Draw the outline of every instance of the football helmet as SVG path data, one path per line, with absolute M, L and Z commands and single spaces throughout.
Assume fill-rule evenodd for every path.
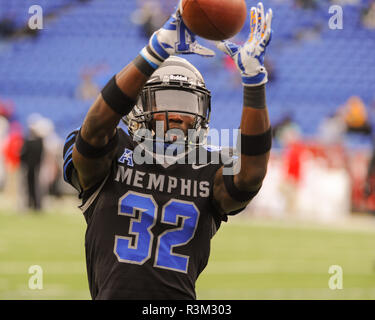
M 126 116 L 123 119 L 128 128 L 129 133 L 135 137 L 139 129 L 149 129 L 155 138 L 155 135 L 153 123 L 155 114 L 165 114 L 167 126 L 166 131 L 169 131 L 169 121 L 168 114 L 175 113 L 192 116 L 194 118 L 193 125 L 194 135 L 185 138 L 185 143 L 192 144 L 200 144 L 205 143 L 205 139 L 208 133 L 211 110 L 211 92 L 206 88 L 204 79 L 198 69 L 185 59 L 175 56 L 171 56 L 153 73 L 141 92 L 137 102 L 132 111 Z

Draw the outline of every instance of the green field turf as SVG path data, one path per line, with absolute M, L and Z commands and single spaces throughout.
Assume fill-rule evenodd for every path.
M 262 223 L 248 219 L 236 218 L 221 228 L 212 243 L 212 251 L 209 264 L 197 282 L 197 299 L 375 299 L 375 230 L 350 230 L 322 227 L 309 227 L 272 222 Z M 39 215 L 24 214 L 0 211 L 0 299 L 90 299 L 87 283 L 84 254 L 85 221 L 76 208 L 65 205 L 56 210 Z M 331 265 L 340 265 L 343 270 L 343 290 L 332 290 L 328 288 L 329 275 L 328 270 Z M 43 290 L 31 290 L 28 286 L 30 275 L 27 270 L 34 264 L 43 267 Z

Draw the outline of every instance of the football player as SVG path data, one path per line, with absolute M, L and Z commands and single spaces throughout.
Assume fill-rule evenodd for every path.
M 264 54 L 271 37 L 272 10 L 264 13 L 263 4 L 251 9 L 252 16 L 250 37 L 242 47 L 226 41 L 216 43 L 218 48 L 232 57 L 241 74 L 243 85 L 243 111 L 238 140 L 241 146 L 237 161 L 211 161 L 215 152 L 207 150 L 202 143 L 189 135 L 189 130 L 195 130 L 200 137 L 207 132 L 211 110 L 210 93 L 200 72 L 186 60 L 175 56 L 181 54 L 197 54 L 203 56 L 213 56 L 214 52 L 198 44 L 194 34 L 183 24 L 180 7 L 161 29 L 155 32 L 147 45 L 136 58 L 110 80 L 89 110 L 81 127 L 68 136 L 64 148 L 64 179 L 78 190 L 82 203 L 81 207 L 87 223 L 85 243 L 87 268 L 90 291 L 93 299 L 196 299 L 195 282 L 207 264 L 210 251 L 210 240 L 227 216 L 239 213 L 258 192 L 265 176 L 271 145 L 271 129 L 266 105 L 265 90 L 267 72 L 264 66 Z M 150 154 L 154 160 L 161 154 L 157 150 L 161 143 L 163 151 L 177 140 L 183 141 L 183 152 L 173 153 L 169 157 L 188 157 L 195 151 L 205 149 L 207 156 L 206 163 L 188 161 L 171 163 L 157 161 L 153 163 L 136 161 L 141 155 Z M 122 118 L 128 126 L 128 134 L 118 126 Z M 225 166 L 237 168 L 232 175 L 224 174 Z M 167 137 L 170 130 L 183 132 L 183 139 L 175 133 Z M 151 141 L 151 147 L 138 148 L 146 141 Z M 141 130 L 148 130 L 150 136 L 140 135 Z M 163 128 L 162 138 L 157 132 L 159 127 Z

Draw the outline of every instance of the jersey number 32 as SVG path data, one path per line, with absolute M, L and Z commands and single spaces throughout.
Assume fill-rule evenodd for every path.
M 132 236 L 122 236 L 116 235 L 115 240 L 114 252 L 120 262 L 142 265 L 151 258 L 154 240 L 154 236 L 151 230 L 156 223 L 158 208 L 153 196 L 134 192 L 129 192 L 119 199 L 119 215 L 130 217 L 129 234 Z M 178 254 L 173 252 L 174 248 L 187 244 L 193 238 L 198 222 L 199 212 L 194 203 L 175 199 L 172 199 L 162 207 L 161 222 L 172 226 L 172 227 L 159 235 L 156 244 L 154 267 L 172 270 L 180 272 L 186 273 L 188 268 L 189 256 Z

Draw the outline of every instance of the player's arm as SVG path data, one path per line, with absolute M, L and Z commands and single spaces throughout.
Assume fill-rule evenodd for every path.
M 244 94 L 241 124 L 241 133 L 238 139 L 239 160 L 233 164 L 234 174 L 228 174 L 228 168 L 224 167 L 217 171 L 214 182 L 213 198 L 216 203 L 225 214 L 245 207 L 258 192 L 266 175 L 272 140 L 271 129 L 266 103 L 265 83 L 267 82 L 267 72 L 264 66 L 264 57 L 265 49 L 271 40 L 271 29 L 272 13 L 270 9 L 265 17 L 263 6 L 260 2 L 257 7 L 251 9 L 251 31 L 249 40 L 244 46 L 238 46 L 227 41 L 219 43 L 217 47 L 232 57 L 241 72 Z
M 251 103 L 246 103 L 243 108 L 241 124 L 241 136 L 237 138 L 241 140 L 240 161 L 234 162 L 233 167 L 233 171 L 238 173 L 233 175 L 227 174 L 224 170 L 229 168 L 222 167 L 216 174 L 214 182 L 214 199 L 225 214 L 245 207 L 259 191 L 266 174 L 270 151 L 272 137 L 267 108 L 263 103 L 261 108 L 255 104 Z M 262 100 L 261 96 L 265 95 L 265 89 L 263 85 L 259 87 L 253 87 L 254 91 L 250 91 L 247 87 L 243 90 L 248 91 L 247 95 L 252 96 L 254 102 Z
M 110 167 L 117 148 L 117 137 L 116 128 L 123 115 L 127 114 L 131 110 L 140 91 L 147 80 L 147 76 L 141 72 L 133 61 L 127 66 L 110 81 L 88 111 L 74 145 L 72 154 L 74 167 L 76 168 L 80 184 L 84 190 L 93 186 L 105 177 Z
M 181 16 L 181 11 L 179 7 L 164 26 L 153 34 L 148 44 L 135 59 L 121 71 L 108 83 L 89 110 L 85 118 L 82 126 L 77 136 L 72 153 L 73 163 L 78 175 L 79 184 L 85 190 L 95 185 L 102 180 L 108 173 L 116 153 L 118 135 L 116 129 L 120 119 L 131 111 L 145 83 L 156 69 L 172 54 L 184 54 L 193 53 L 205 56 L 213 56 L 214 52 L 199 45 L 194 36 L 184 25 Z M 177 51 L 177 44 L 181 41 L 187 45 Z M 180 32 L 181 27 L 185 29 L 189 34 Z

